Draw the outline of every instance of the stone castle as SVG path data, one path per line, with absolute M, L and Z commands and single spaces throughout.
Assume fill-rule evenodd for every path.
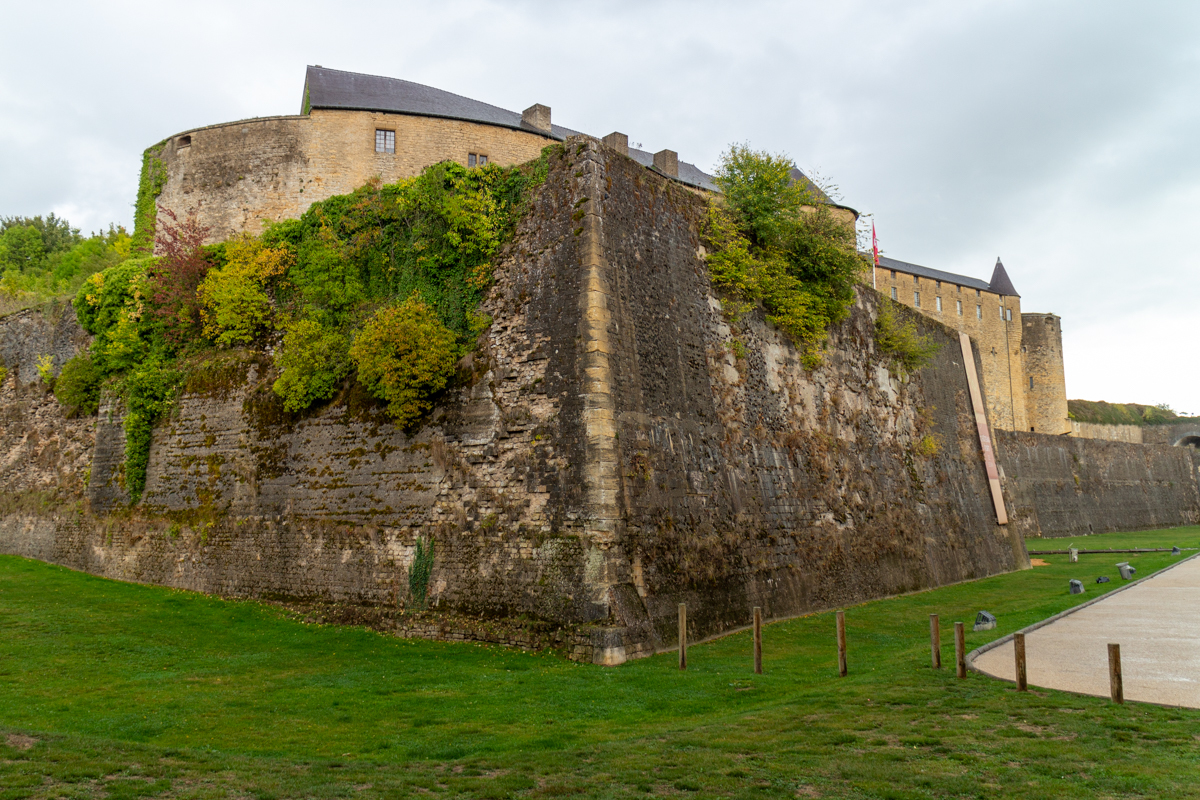
M 1055 435 L 1055 400 L 1040 405 L 1039 380 L 1062 370 L 1056 317 L 1024 314 L 1002 267 L 989 283 L 887 260 L 830 335 L 825 363 L 809 371 L 790 342 L 759 313 L 742 318 L 742 356 L 709 279 L 700 233 L 712 180 L 672 152 L 642 153 L 618 133 L 597 140 L 552 125 L 544 105 L 516 114 L 415 84 L 314 68 L 309 69 L 303 115 L 241 122 L 185 132 L 152 149 L 165 171 L 160 206 L 199 217 L 218 238 L 302 213 L 312 201 L 352 190 L 374 176 L 395 181 L 437 161 L 517 163 L 562 140 L 511 241 L 495 260 L 495 283 L 480 310 L 491 318 L 465 379 L 446 391 L 419 431 L 400 431 L 385 415 L 343 399 L 291 416 L 272 391 L 271 357 L 255 350 L 219 354 L 154 431 L 140 510 L 123 516 L 124 410 L 109 396 L 94 418 L 68 419 L 38 381 L 37 360 L 49 352 L 60 365 L 89 344 L 69 305 L 0 317 L 0 356 L 10 371 L 0 390 L 0 549 L 104 575 L 234 596 L 294 598 L 384 610 L 401 604 L 418 540 L 437 541 L 429 593 L 435 616 L 390 618 L 402 634 L 561 646 L 574 658 L 610 665 L 675 646 L 677 604 L 687 602 L 689 635 L 698 640 L 746 625 L 752 606 L 777 619 L 1027 567 L 1026 538 L 1190 524 L 1200 520 L 1200 492 L 1192 448 L 1096 441 Z M 900 316 L 941 347 L 926 368 L 898 375 L 875 343 L 875 323 L 893 288 Z
M 260 118 L 199 128 L 176 134 L 154 149 L 164 166 L 166 179 L 158 199 L 159 209 L 195 215 L 215 242 L 244 231 L 258 233 L 266 222 L 299 217 L 311 203 L 352 191 L 375 177 L 390 182 L 415 175 L 431 164 L 449 160 L 471 167 L 491 162 L 507 167 L 534 159 L 546 145 L 579 133 L 551 123 L 551 108 L 537 103 L 520 114 L 409 81 L 308 66 L 300 115 Z M 973 337 L 982 352 L 985 393 L 992 424 L 1006 430 L 1027 430 L 1058 434 L 1069 432 L 1059 317 L 1049 314 L 1022 314 L 1018 295 L 999 260 L 990 283 L 883 257 L 873 276 L 877 288 L 887 295 Z M 643 166 L 697 191 L 717 191 L 711 177 L 670 150 L 651 153 L 629 147 L 627 135 L 614 131 L 602 141 Z M 850 224 L 858 216 L 852 209 L 838 206 L 837 210 Z

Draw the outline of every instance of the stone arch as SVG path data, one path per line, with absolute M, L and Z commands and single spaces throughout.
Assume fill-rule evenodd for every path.
M 1173 444 L 1176 446 L 1189 446 L 1200 449 L 1200 430 L 1196 430 L 1179 436 Z

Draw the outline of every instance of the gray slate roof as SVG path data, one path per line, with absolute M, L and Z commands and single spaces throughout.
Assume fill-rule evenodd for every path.
M 963 275 L 941 271 L 883 256 L 879 256 L 879 267 L 890 269 L 931 279 L 959 285 L 970 288 L 986 291 L 995 292 L 989 283 Z
M 545 132 L 523 124 L 521 114 L 435 88 L 399 79 L 348 72 L 316 66 L 307 66 L 304 101 L 311 108 L 389 112 L 461 120 L 526 131 L 546 136 Z M 678 179 L 684 183 L 718 192 L 710 176 L 692 164 L 680 161 Z M 653 154 L 630 148 L 629 156 L 644 166 L 653 166 Z M 560 140 L 580 132 L 553 124 L 548 138 Z
M 995 293 L 1006 296 L 1019 296 L 1008 275 L 999 257 L 998 257 L 990 283 L 991 289 Z

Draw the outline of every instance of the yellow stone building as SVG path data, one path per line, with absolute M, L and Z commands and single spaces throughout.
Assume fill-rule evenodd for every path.
M 874 272 L 874 285 L 882 294 L 969 335 L 981 356 L 983 387 L 991 424 L 996 428 L 1069 435 L 1071 428 L 1068 418 L 1060 318 L 1053 314 L 1021 312 L 1021 299 L 999 258 L 989 282 L 881 256 Z

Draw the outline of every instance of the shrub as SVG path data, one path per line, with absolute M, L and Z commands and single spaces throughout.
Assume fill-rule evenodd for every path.
M 221 346 L 251 342 L 272 317 L 273 301 L 268 289 L 270 282 L 283 275 L 294 261 L 292 253 L 284 247 L 271 248 L 254 238 L 243 236 L 226 242 L 224 250 L 226 262 L 223 266 L 209 271 L 198 289 L 205 335 Z
M 54 392 L 57 399 L 67 410 L 69 416 L 89 416 L 96 413 L 98 409 L 102 376 L 88 353 L 79 353 L 64 365 L 54 387 Z
M 275 363 L 281 374 L 273 385 L 273 391 L 283 399 L 285 409 L 292 412 L 300 411 L 317 401 L 331 397 L 350 368 L 348 338 L 341 330 L 323 326 L 313 315 L 292 320 L 285 324 L 282 346 L 276 354 Z
M 864 257 L 857 252 L 853 226 L 838 218 L 828 202 L 807 183 L 792 179 L 793 164 L 789 159 L 735 145 L 724 155 L 716 179 L 724 195 L 711 201 L 703 230 L 705 245 L 711 249 L 706 259 L 714 289 L 722 294 L 727 315 L 735 325 L 740 316 L 761 303 L 768 321 L 781 329 L 798 348 L 803 364 L 810 369 L 820 364 L 829 326 L 843 320 L 855 298 L 854 286 L 867 266 Z
M 932 341 L 929 337 L 918 334 L 915 319 L 910 316 L 904 323 L 899 320 L 897 304 L 886 297 L 881 303 L 875 325 L 875 341 L 880 353 L 892 363 L 910 372 L 921 368 L 928 364 L 940 349 L 940 345 Z
M 430 397 L 445 387 L 453 372 L 456 359 L 456 337 L 438 318 L 433 309 L 414 292 L 403 304 L 384 307 L 367 321 L 350 350 L 351 357 L 358 371 L 358 378 L 373 395 L 388 402 L 389 412 L 400 426 L 410 425 L 431 407 Z
M 195 341 L 201 332 L 200 302 L 197 291 L 212 265 L 203 246 L 209 230 L 192 217 L 180 222 L 173 210 L 163 209 L 167 218 L 155 236 L 156 250 L 162 254 L 147 271 L 146 296 L 150 301 L 148 308 L 167 341 L 177 347 Z
M 47 386 L 53 388 L 55 380 L 54 367 L 54 356 L 51 354 L 43 354 L 37 358 L 36 364 L 36 368 L 40 378 Z

